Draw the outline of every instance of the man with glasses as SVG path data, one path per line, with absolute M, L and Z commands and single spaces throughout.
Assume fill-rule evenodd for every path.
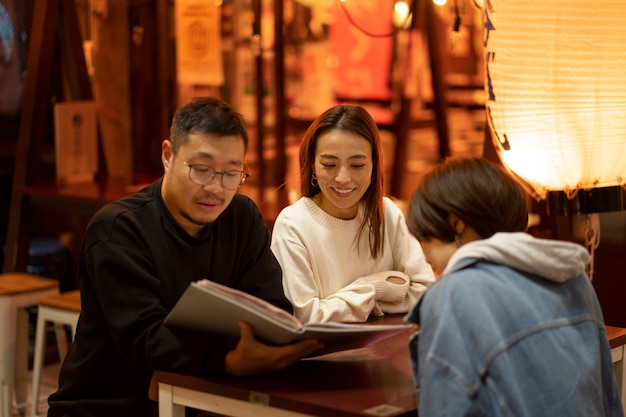
M 223 373 L 246 375 L 281 369 L 322 347 L 317 341 L 309 340 L 282 347 L 267 346 L 255 340 L 250 327 L 242 322 L 239 341 L 227 341 L 215 336 L 167 327 L 162 323 L 190 282 L 205 278 L 248 292 L 291 312 L 292 308 L 283 293 L 280 267 L 269 248 L 270 234 L 256 205 L 237 191 L 249 175 L 243 162 L 248 140 L 244 119 L 224 102 L 213 98 L 201 98 L 192 101 L 178 110 L 174 116 L 169 139 L 162 142 L 163 177 L 140 191 L 101 209 L 92 219 L 85 234 L 79 265 L 82 311 L 75 337 L 61 369 L 58 391 L 49 397 L 49 416 L 157 416 L 157 403 L 149 400 L 148 391 L 151 376 L 155 369 L 198 375 Z

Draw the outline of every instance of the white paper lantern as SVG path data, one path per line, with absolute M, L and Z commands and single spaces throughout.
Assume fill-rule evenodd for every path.
M 535 1 L 513 0 L 485 0 L 485 47 L 487 111 L 497 149 L 504 164 L 528 183 L 540 199 L 552 191 L 563 191 L 569 198 L 584 190 L 612 187 L 623 191 L 626 180 L 626 0 L 549 0 Z

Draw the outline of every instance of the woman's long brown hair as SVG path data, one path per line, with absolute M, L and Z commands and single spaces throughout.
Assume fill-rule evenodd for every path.
M 301 195 L 310 198 L 320 192 L 319 186 L 314 186 L 311 182 L 315 158 L 316 145 L 318 137 L 325 132 L 332 130 L 338 130 L 351 132 L 367 140 L 372 145 L 372 181 L 362 198 L 365 202 L 365 214 L 356 238 L 357 241 L 366 229 L 369 234 L 370 255 L 375 259 L 383 247 L 383 239 L 385 226 L 384 221 L 383 198 L 383 154 L 380 133 L 376 124 L 369 113 L 362 106 L 351 104 L 341 104 L 328 109 L 313 122 L 304 135 L 300 147 L 300 179 Z

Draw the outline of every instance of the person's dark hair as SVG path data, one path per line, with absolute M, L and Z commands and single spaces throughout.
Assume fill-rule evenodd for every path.
M 248 143 L 248 137 L 247 128 L 243 116 L 237 112 L 228 104 L 220 99 L 212 97 L 202 97 L 200 98 L 195 98 L 188 103 L 181 107 L 175 112 L 170 130 L 170 139 L 174 153 L 189 140 L 189 134 L 194 133 L 207 133 L 219 136 L 241 136 L 244 142 L 244 149 L 247 149 Z
M 407 223 L 411 232 L 421 241 L 427 241 L 434 237 L 444 242 L 453 242 L 457 234 L 449 222 L 449 215 L 454 214 L 478 233 L 481 238 L 487 238 L 498 232 L 519 232 L 527 230 L 528 220 L 527 197 L 521 185 L 502 167 L 483 158 L 450 158 L 440 164 L 426 174 L 413 196 L 409 209 Z
M 372 180 L 368 189 L 361 199 L 365 201 L 365 215 L 356 239 L 368 228 L 370 240 L 370 253 L 375 259 L 382 247 L 384 232 L 383 193 L 383 174 L 382 147 L 380 133 L 376 124 L 369 113 L 363 107 L 352 104 L 342 104 L 330 108 L 317 117 L 305 133 L 300 146 L 300 184 L 302 196 L 311 197 L 320 192 L 320 188 L 311 184 L 312 175 L 314 167 L 317 140 L 320 135 L 331 130 L 339 130 L 351 132 L 367 140 L 372 146 L 372 157 L 373 163 Z

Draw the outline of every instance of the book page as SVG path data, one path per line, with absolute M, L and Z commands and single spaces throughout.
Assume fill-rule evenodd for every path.
M 196 282 L 201 286 L 213 289 L 220 292 L 241 304 L 247 305 L 255 310 L 259 310 L 263 313 L 283 322 L 287 324 L 291 327 L 302 328 L 303 324 L 297 319 L 286 311 L 279 308 L 264 300 L 241 291 L 206 279 L 204 279 Z
M 386 324 L 358 323 L 313 323 L 304 325 L 289 313 L 257 297 L 212 281 L 203 280 L 196 282 L 192 282 L 165 319 L 164 323 L 169 326 L 177 326 L 193 330 L 204 331 L 225 337 L 235 339 L 240 336 L 239 322 L 243 320 L 250 324 L 255 338 L 261 342 L 270 345 L 284 345 L 307 339 L 317 339 L 326 346 L 310 355 L 316 356 L 337 351 L 365 347 L 391 336 L 409 330 L 413 325 L 406 323 Z

